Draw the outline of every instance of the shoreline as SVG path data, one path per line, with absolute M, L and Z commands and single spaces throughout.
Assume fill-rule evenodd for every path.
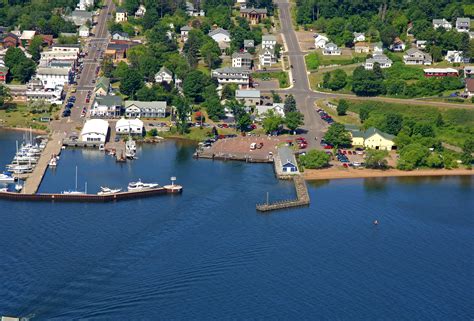
M 6 130 L 17 131 L 28 132 L 31 130 L 32 133 L 42 135 L 48 135 L 49 133 L 48 131 L 39 129 L 34 129 L 19 127 L 4 127 L 0 126 L 0 130 Z
M 474 171 L 466 169 L 454 169 L 450 170 L 446 169 L 432 169 L 408 171 L 403 171 L 395 169 L 391 169 L 383 171 L 382 170 L 366 169 L 342 169 L 328 168 L 330 169 L 312 170 L 306 170 L 303 174 L 304 179 L 308 181 L 340 179 L 378 178 L 381 177 L 430 177 L 453 176 L 467 176 L 474 175 Z

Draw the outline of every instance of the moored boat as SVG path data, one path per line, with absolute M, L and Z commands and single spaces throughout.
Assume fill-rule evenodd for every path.
M 128 184 L 128 191 L 140 191 L 153 189 L 159 187 L 159 184 L 153 183 L 144 183 L 140 180 L 136 181 L 138 182 L 132 182 Z
M 121 192 L 122 189 L 120 188 L 116 189 L 112 189 L 108 187 L 101 187 L 101 191 L 98 192 L 97 195 L 108 195 L 115 194 Z

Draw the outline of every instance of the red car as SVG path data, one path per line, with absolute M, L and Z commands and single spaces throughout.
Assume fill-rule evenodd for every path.
M 333 146 L 331 145 L 326 145 L 325 144 L 324 149 L 333 149 Z

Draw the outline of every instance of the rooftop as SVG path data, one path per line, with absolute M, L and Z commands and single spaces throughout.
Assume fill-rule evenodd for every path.
M 96 102 L 100 105 L 104 105 L 109 107 L 116 106 L 121 106 L 122 104 L 122 100 L 120 96 L 107 95 L 105 96 L 98 96 L 95 98 L 95 102 Z
M 261 94 L 260 95 L 260 90 L 236 90 L 235 95 L 236 98 L 260 98 Z
M 100 119 L 89 119 L 91 120 L 87 120 L 81 132 L 81 135 L 96 133 L 106 136 L 108 131 L 109 125 L 107 121 Z
M 220 33 L 221 33 L 229 37 L 230 37 L 230 33 L 226 30 L 222 28 L 218 28 L 213 30 L 212 30 L 207 34 L 211 37 Z

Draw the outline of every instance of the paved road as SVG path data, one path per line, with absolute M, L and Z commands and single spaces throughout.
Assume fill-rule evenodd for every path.
M 76 127 L 81 127 L 85 119 L 80 117 L 83 106 L 89 109 L 93 99 L 88 103 L 85 102 L 88 90 L 93 91 L 95 85 L 91 82 L 97 79 L 96 69 L 100 64 L 100 51 L 105 51 L 108 43 L 108 33 L 107 24 L 108 14 L 113 11 L 113 4 L 112 0 L 106 0 L 106 5 L 100 12 L 97 23 L 95 27 L 95 33 L 94 37 L 90 38 L 88 42 L 91 46 L 86 45 L 86 47 L 82 49 L 88 53 L 83 63 L 83 68 L 77 87 L 75 107 L 72 108 L 70 117 L 61 119 L 52 123 L 51 126 L 53 132 L 65 132 L 69 135 L 74 132 L 78 133 Z

